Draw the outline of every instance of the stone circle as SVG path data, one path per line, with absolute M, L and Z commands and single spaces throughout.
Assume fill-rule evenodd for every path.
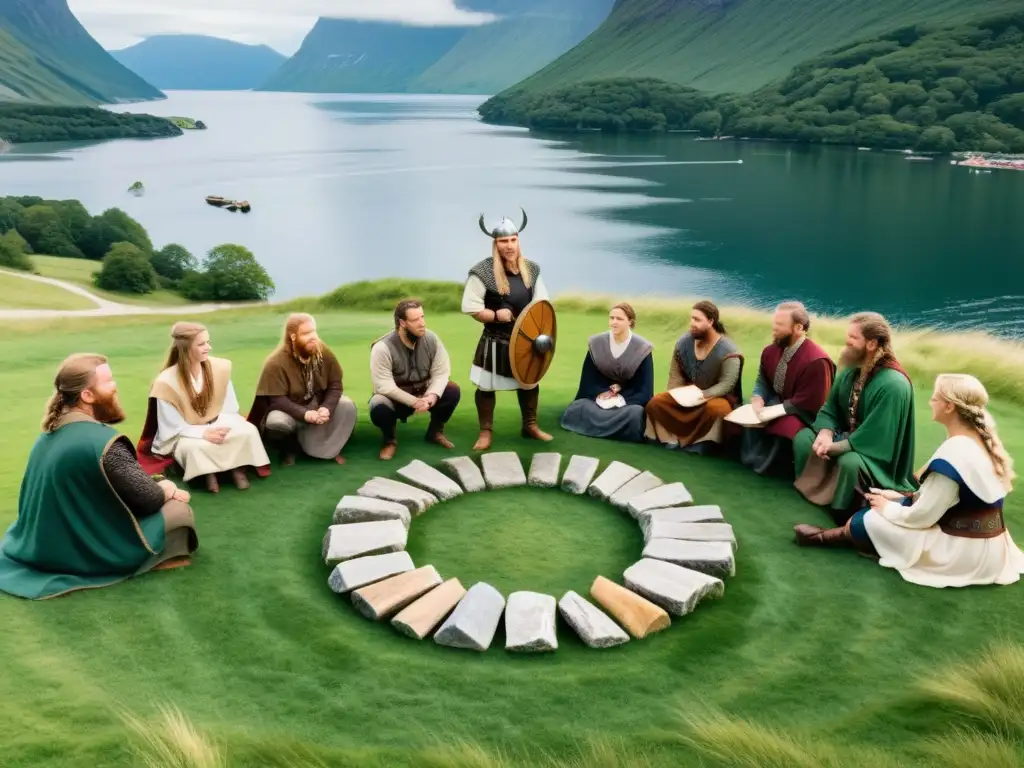
M 482 453 L 479 464 L 467 455 L 443 460 L 437 468 L 415 459 L 396 472 L 397 478 L 373 477 L 337 503 L 321 544 L 323 562 L 333 567 L 327 582 L 333 592 L 349 598 L 356 612 L 371 621 L 388 622 L 398 633 L 419 641 L 431 637 L 437 645 L 487 652 L 503 619 L 506 651 L 516 653 L 556 652 L 559 615 L 589 648 L 602 649 L 621 645 L 667 629 L 674 622 L 693 613 L 703 601 L 722 598 L 726 579 L 736 574 L 737 536 L 717 505 L 697 505 L 682 481 L 667 481 L 649 472 L 613 459 L 599 472 L 600 460 L 573 454 L 563 466 L 562 453 L 536 453 L 524 460 L 515 452 Z M 416 565 L 405 549 L 412 522 L 432 507 L 459 496 L 527 485 L 596 498 L 637 521 L 645 543 L 639 559 L 621 574 L 621 583 L 597 574 L 586 597 L 569 590 L 560 597 L 520 590 L 507 596 L 485 581 L 464 587 L 457 577 L 440 574 L 433 565 Z

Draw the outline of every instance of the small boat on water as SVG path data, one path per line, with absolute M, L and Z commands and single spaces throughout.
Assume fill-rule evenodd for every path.
M 909 161 L 931 161 L 935 159 L 933 157 L 914 155 L 909 155 L 904 158 Z
M 238 201 L 230 200 L 220 196 L 211 196 L 206 196 L 206 202 L 212 206 L 225 208 L 230 211 L 241 211 L 247 214 L 251 209 L 251 204 L 247 201 Z

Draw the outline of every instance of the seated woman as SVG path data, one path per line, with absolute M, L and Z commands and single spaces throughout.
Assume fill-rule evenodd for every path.
M 866 495 L 871 508 L 856 513 L 845 526 L 828 530 L 806 525 L 795 526 L 797 544 L 805 546 L 852 547 L 863 554 L 878 558 L 880 565 L 898 570 L 905 580 L 919 585 L 939 587 L 1016 583 L 1024 571 L 1024 553 L 1016 546 L 1004 524 L 1002 509 L 1014 475 L 1011 460 L 998 437 L 994 421 L 985 408 L 989 397 L 982 384 L 973 376 L 958 374 L 939 375 L 930 403 L 933 419 L 944 426 L 948 435 L 923 470 L 921 488 L 909 497 L 895 491 L 874 489 Z
M 560 424 L 564 429 L 588 436 L 638 442 L 642 441 L 644 428 L 644 407 L 653 395 L 653 344 L 632 332 L 636 321 L 635 310 L 627 303 L 618 303 L 609 312 L 609 331 L 590 337 L 581 375 L 579 387 L 574 400 L 563 413 Z
M 180 322 L 172 327 L 172 343 L 164 369 L 154 383 L 150 394 L 149 409 L 139 452 L 150 452 L 157 457 L 170 457 L 182 467 L 186 482 L 200 476 L 205 478 L 207 489 L 214 494 L 219 491 L 217 473 L 230 471 L 236 486 L 243 490 L 249 487 L 245 467 L 252 466 L 263 476 L 269 474 L 269 459 L 257 428 L 240 415 L 238 402 L 231 379 L 231 361 L 210 356 L 210 337 L 206 328 L 200 324 Z

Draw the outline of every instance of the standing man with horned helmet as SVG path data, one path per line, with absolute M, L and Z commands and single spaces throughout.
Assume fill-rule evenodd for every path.
M 469 379 L 477 386 L 475 398 L 481 434 L 472 449 L 487 450 L 491 447 L 496 394 L 500 390 L 516 390 L 522 417 L 522 436 L 548 442 L 553 438 L 539 428 L 536 422 L 539 396 L 538 386 L 522 387 L 513 376 L 509 353 L 509 344 L 516 318 L 532 301 L 549 298 L 541 277 L 539 265 L 523 257 L 519 237 L 527 223 L 526 210 L 522 210 L 522 223 L 518 228 L 506 217 L 493 230 L 488 230 L 482 213 L 479 220 L 480 229 L 492 240 L 491 257 L 480 261 L 470 269 L 463 296 L 462 310 L 484 325 L 474 357 Z

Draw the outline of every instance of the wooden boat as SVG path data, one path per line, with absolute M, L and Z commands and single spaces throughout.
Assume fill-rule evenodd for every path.
M 206 196 L 206 202 L 212 206 L 223 207 L 227 205 L 231 202 L 225 198 L 218 196 Z
M 230 211 L 234 212 L 239 210 L 247 214 L 251 209 L 251 204 L 247 201 L 234 201 L 218 196 L 206 196 L 206 202 L 212 206 L 225 208 Z

